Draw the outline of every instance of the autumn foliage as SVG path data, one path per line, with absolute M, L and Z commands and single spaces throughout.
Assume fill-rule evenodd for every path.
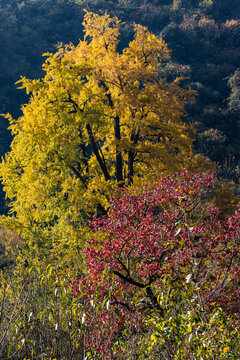
M 95 215 L 90 224 L 96 234 L 88 243 L 84 252 L 87 270 L 72 286 L 75 294 L 84 306 L 83 318 L 86 326 L 86 343 L 94 358 L 110 359 L 113 348 L 120 354 L 123 350 L 120 339 L 129 336 L 129 341 L 135 336 L 137 331 L 144 331 L 144 322 L 151 311 L 157 319 L 166 319 L 170 312 L 177 311 L 177 315 L 197 308 L 208 318 L 207 312 L 218 303 L 227 318 L 231 313 L 239 317 L 240 309 L 238 280 L 240 273 L 239 253 L 240 219 L 240 212 L 223 219 L 219 210 L 209 202 L 209 197 L 216 181 L 212 175 L 208 174 L 197 175 L 186 172 L 166 177 L 153 186 L 146 186 L 142 192 L 136 191 L 129 192 L 123 190 L 119 199 L 119 193 L 110 200 L 109 216 L 100 218 Z M 160 301 L 162 294 L 168 297 L 168 301 Z
M 190 67 L 169 64 L 170 52 L 166 43 L 143 26 L 135 24 L 133 38 L 126 47 L 120 51 L 119 39 L 122 23 L 115 17 L 86 12 L 83 23 L 85 37 L 76 45 L 60 46 L 55 54 L 49 53 L 43 67 L 45 74 L 41 79 L 30 80 L 24 77 L 17 83 L 30 95 L 28 103 L 22 107 L 22 116 L 16 120 L 7 115 L 14 138 L 9 152 L 0 164 L 0 174 L 10 209 L 9 215 L 0 218 L 1 232 L 6 268 L 0 274 L 0 358 L 16 359 L 71 360 L 103 360 L 140 359 L 189 360 L 238 359 L 240 301 L 239 283 L 240 269 L 239 258 L 240 214 L 239 209 L 234 213 L 238 200 L 230 187 L 218 182 L 206 169 L 207 161 L 192 151 L 196 131 L 194 125 L 182 119 L 186 115 L 185 106 L 194 99 L 195 91 L 180 86 L 182 77 L 174 79 L 173 75 L 190 75 Z M 205 16 L 200 19 L 186 17 L 181 31 L 193 30 L 210 35 L 216 30 L 216 24 Z M 215 160 L 216 145 L 225 143 L 225 136 L 211 131 L 202 136 L 207 154 Z M 180 5 L 180 1 L 174 1 L 175 11 Z
M 117 186 L 125 186 L 139 181 L 143 176 L 153 178 L 164 172 L 179 171 L 195 162 L 192 147 L 195 131 L 193 125 L 184 123 L 181 118 L 185 115 L 185 104 L 192 100 L 194 92 L 179 87 L 179 78 L 169 83 L 162 75 L 162 67 L 170 57 L 170 53 L 165 42 L 157 37 L 142 26 L 136 24 L 134 38 L 122 52 L 118 52 L 119 35 L 121 24 L 119 20 L 106 14 L 102 16 L 87 12 L 84 19 L 85 38 L 76 46 L 70 45 L 59 48 L 56 54 L 48 54 L 43 67 L 46 75 L 41 79 L 30 80 L 23 77 L 19 82 L 30 96 L 29 102 L 22 107 L 23 114 L 17 121 L 7 114 L 14 139 L 10 153 L 6 155 L 0 166 L 0 175 L 13 212 L 17 214 L 18 220 L 14 226 L 23 229 L 49 225 L 56 228 L 57 222 L 64 225 L 63 230 L 68 229 L 67 238 L 77 224 L 81 222 L 85 213 L 94 213 L 96 208 L 104 212 L 107 198 Z

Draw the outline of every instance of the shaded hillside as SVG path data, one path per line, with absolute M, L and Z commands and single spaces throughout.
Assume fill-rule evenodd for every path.
M 0 113 L 10 112 L 15 116 L 19 116 L 20 113 L 19 108 L 21 104 L 26 102 L 26 98 L 23 92 L 16 89 L 15 82 L 19 79 L 20 75 L 25 75 L 29 77 L 39 77 L 41 74 L 41 65 L 43 61 L 42 54 L 49 51 L 55 51 L 57 43 L 62 42 L 67 43 L 71 41 L 78 41 L 81 35 L 82 12 L 80 7 L 76 5 L 71 1 L 53 1 L 49 0 L 43 1 L 22 1 L 14 0 L 10 1 L 0 0 L 0 34 L 2 53 L 0 60 L 1 73 L 0 74 Z M 7 122 L 1 118 L 0 131 L 1 137 L 0 152 L 1 156 L 8 148 L 10 137 L 6 132 Z

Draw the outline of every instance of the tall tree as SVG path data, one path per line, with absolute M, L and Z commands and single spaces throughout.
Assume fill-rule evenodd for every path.
M 116 186 L 121 187 L 135 183 L 144 175 L 151 179 L 165 172 L 172 172 L 189 166 L 193 162 L 192 145 L 194 134 L 194 127 L 183 122 L 181 117 L 185 115 L 184 105 L 193 98 L 193 91 L 183 89 L 178 85 L 179 79 L 169 83 L 161 75 L 161 65 L 171 58 L 166 43 L 152 34 L 143 26 L 135 25 L 135 37 L 120 54 L 117 50 L 120 23 L 117 18 L 111 18 L 106 14 L 102 16 L 87 12 L 84 19 L 85 38 L 77 46 L 69 45 L 58 49 L 57 54 L 49 54 L 43 66 L 46 74 L 42 79 L 30 80 L 23 77 L 19 82 L 31 96 L 29 102 L 22 107 L 23 115 L 16 121 L 8 114 L 14 138 L 11 151 L 1 163 L 1 175 L 7 196 L 11 201 L 11 211 L 15 214 L 22 229 L 47 229 L 64 225 L 62 230 L 71 229 L 84 220 L 84 214 L 94 211 L 97 207 L 102 213 L 106 204 L 106 198 Z

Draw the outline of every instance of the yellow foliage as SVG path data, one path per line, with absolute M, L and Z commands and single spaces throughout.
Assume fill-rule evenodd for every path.
M 192 152 L 192 144 L 195 133 L 194 126 L 183 123 L 182 118 L 185 114 L 184 105 L 193 99 L 194 91 L 182 89 L 176 80 L 170 83 L 161 77 L 161 65 L 170 58 L 170 53 L 165 42 L 149 32 L 144 26 L 135 25 L 135 37 L 121 53 L 116 51 L 121 21 L 106 14 L 101 16 L 87 11 L 83 23 L 85 30 L 85 37 L 76 47 L 71 44 L 65 47 L 60 47 L 56 54 L 46 54 L 47 58 L 43 66 L 46 75 L 41 80 L 29 80 L 24 77 L 18 82 L 31 96 L 28 103 L 22 107 L 22 115 L 17 121 L 7 114 L 14 137 L 10 151 L 2 161 L 0 171 L 6 194 L 11 202 L 11 211 L 16 219 L 16 227 L 26 234 L 42 231 L 52 241 L 56 238 L 76 238 L 75 234 L 86 220 L 86 216 L 90 215 L 97 210 L 103 212 L 107 207 L 107 199 L 118 186 L 126 186 L 144 180 L 153 180 L 165 173 L 179 171 L 186 167 L 194 167 L 197 163 Z

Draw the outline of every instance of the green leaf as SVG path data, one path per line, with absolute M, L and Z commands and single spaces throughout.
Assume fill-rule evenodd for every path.
M 182 246 L 186 243 L 185 242 L 184 238 L 180 238 L 182 239 L 179 241 L 180 246 Z

